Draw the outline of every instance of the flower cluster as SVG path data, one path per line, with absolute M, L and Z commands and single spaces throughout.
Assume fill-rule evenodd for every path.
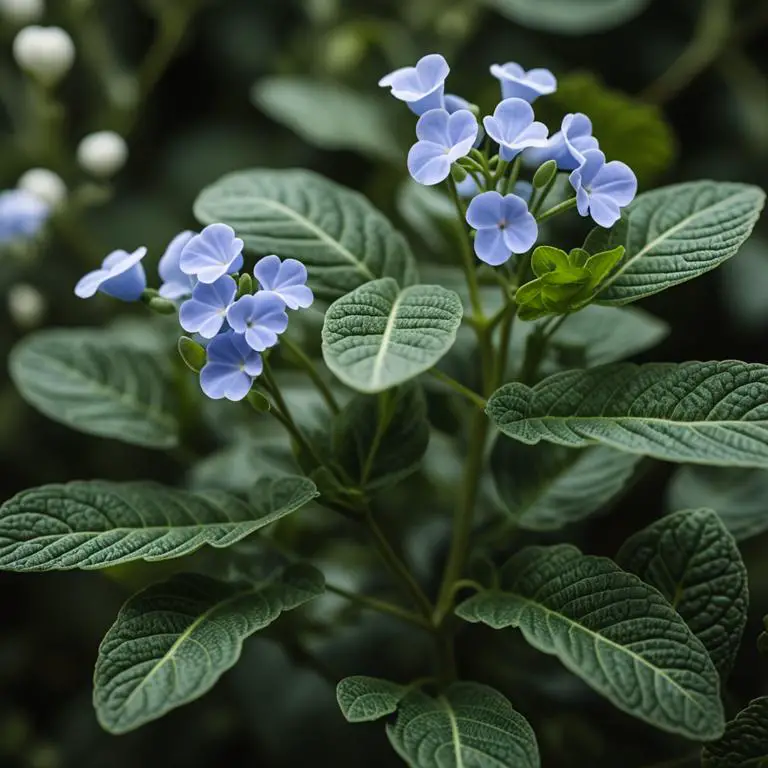
M 307 284 L 307 269 L 300 261 L 269 255 L 259 260 L 252 271 L 259 288 L 253 293 L 253 282 L 247 273 L 239 275 L 244 265 L 243 242 L 227 224 L 217 223 L 208 226 L 199 233 L 185 231 L 173 238 L 159 262 L 158 271 L 162 283 L 157 291 L 147 288 L 147 279 L 142 263 L 148 249 L 142 247 L 131 253 L 119 250 L 107 255 L 100 268 L 85 275 L 75 287 L 75 295 L 87 299 L 99 292 L 124 301 L 146 300 L 151 306 L 168 307 L 170 302 L 182 301 L 179 308 L 179 323 L 184 330 L 195 335 L 199 342 L 205 346 L 205 361 L 200 370 L 200 382 L 203 392 L 212 399 L 243 400 L 250 391 L 254 381 L 263 371 L 262 353 L 276 345 L 288 325 L 288 311 L 310 307 L 315 297 Z
M 492 115 L 485 116 L 481 128 L 476 115 L 480 111 L 461 97 L 445 93 L 445 83 L 451 69 L 440 54 L 423 56 L 416 66 L 398 69 L 380 80 L 380 86 L 390 88 L 392 95 L 405 103 L 419 118 L 416 128 L 417 141 L 408 154 L 408 171 L 419 184 L 434 185 L 450 179 L 460 197 L 472 199 L 466 211 L 466 222 L 475 230 L 474 245 L 477 258 L 494 267 L 506 263 L 513 254 L 527 253 L 538 240 L 537 214 L 554 184 L 555 175 L 537 192 L 518 180 L 522 165 L 533 169 L 549 163 L 558 171 L 569 172 L 569 181 L 576 195 L 571 201 L 583 217 L 589 216 L 601 227 L 613 226 L 637 193 L 637 180 L 631 168 L 619 161 L 607 162 L 592 131 L 592 122 L 582 113 L 566 115 L 558 132 L 550 136 L 546 125 L 535 120 L 533 101 L 557 91 L 556 77 L 546 69 L 524 70 L 518 63 L 494 64 L 489 71 L 501 82 L 501 98 Z

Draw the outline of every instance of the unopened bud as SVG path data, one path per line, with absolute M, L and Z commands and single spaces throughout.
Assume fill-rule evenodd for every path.
M 88 135 L 81 141 L 77 149 L 77 161 L 83 169 L 95 176 L 103 178 L 109 178 L 119 171 L 124 165 L 128 156 L 128 147 L 123 137 L 112 131 L 100 131 Z
M 0 0 L 0 16 L 12 23 L 19 26 L 29 24 L 40 19 L 45 11 L 43 0 Z
M 253 281 L 249 273 L 244 273 L 239 277 L 237 296 L 239 298 L 243 296 L 253 294 Z
M 549 160 L 540 166 L 535 173 L 533 179 L 533 186 L 537 189 L 542 189 L 552 182 L 557 172 L 557 162 L 554 160 Z
M 181 357 L 185 364 L 193 371 L 198 374 L 206 362 L 206 351 L 200 344 L 188 337 L 182 336 L 178 342 L 178 350 Z
M 452 178 L 456 183 L 460 183 L 466 179 L 468 175 L 467 171 L 460 165 L 454 163 L 451 168 L 451 174 Z
M 7 295 L 8 312 L 16 325 L 21 328 L 30 329 L 40 325 L 44 317 L 46 309 L 46 300 L 39 290 L 30 284 L 18 283 L 10 288 Z
M 158 314 L 167 315 L 175 314 L 176 310 L 176 306 L 173 302 L 163 298 L 157 297 L 151 297 L 147 303 L 148 308 Z
M 32 168 L 25 172 L 18 180 L 17 187 L 33 194 L 53 207 L 58 207 L 67 197 L 67 187 L 59 175 L 47 168 Z
M 257 390 L 253 389 L 247 394 L 247 399 L 250 405 L 259 413 L 268 413 L 271 409 L 271 404 L 267 397 Z
M 58 27 L 45 27 L 33 25 L 25 27 L 18 32 L 13 43 L 13 54 L 17 63 L 23 70 L 46 86 L 55 85 L 72 67 L 75 56 L 75 48 L 71 37 L 66 31 Z

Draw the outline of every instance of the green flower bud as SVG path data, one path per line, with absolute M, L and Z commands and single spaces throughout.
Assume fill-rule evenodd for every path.
M 199 373 L 206 362 L 206 351 L 200 344 L 188 337 L 182 336 L 178 342 L 178 350 L 181 357 L 185 364 L 195 373 Z
M 532 182 L 535 189 L 543 189 L 553 181 L 557 172 L 557 164 L 555 160 L 549 160 L 540 166 L 535 173 Z
M 461 165 L 457 164 L 453 164 L 451 168 L 451 176 L 453 180 L 457 183 L 464 181 L 467 177 L 467 172 Z
M 149 309 L 156 313 L 163 315 L 170 315 L 176 313 L 176 306 L 173 302 L 163 298 L 157 297 L 152 297 L 146 302 Z
M 237 299 L 245 295 L 249 295 L 253 293 L 253 281 L 249 273 L 242 273 L 239 278 L 238 284 Z

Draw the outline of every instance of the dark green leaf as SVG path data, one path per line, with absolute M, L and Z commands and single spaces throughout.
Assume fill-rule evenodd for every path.
M 408 688 L 389 681 L 371 677 L 359 676 L 354 676 L 343 679 L 339 682 L 336 689 L 337 701 L 345 718 L 351 723 L 373 721 L 381 718 L 396 711 L 399 702 L 406 693 Z
M 705 747 L 702 753 L 702 768 L 765 768 L 768 764 L 768 697 L 761 697 L 754 700 L 731 721 L 727 723 L 725 734 L 720 740 Z

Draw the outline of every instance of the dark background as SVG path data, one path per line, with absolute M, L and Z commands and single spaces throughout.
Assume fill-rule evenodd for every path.
M 7 291 L 19 281 L 34 284 L 46 298 L 45 326 L 98 324 L 135 310 L 108 302 L 80 303 L 71 294 L 76 278 L 111 249 L 148 245 L 154 261 L 175 232 L 196 226 L 190 208 L 198 191 L 227 171 L 248 167 L 307 167 L 363 191 L 403 227 L 396 201 L 414 120 L 405 107 L 377 92 L 379 76 L 432 50 L 444 52 L 452 65 L 451 90 L 492 108 L 497 85 L 487 73 L 490 63 L 515 60 L 527 67 L 548 66 L 561 77 L 575 70 L 593 72 L 609 87 L 637 97 L 666 71 L 691 40 L 704 4 L 698 0 L 655 1 L 634 20 L 599 34 L 569 35 L 529 29 L 478 3 L 446 0 L 222 0 L 201 6 L 175 56 L 132 122 L 129 165 L 117 176 L 111 201 L 62 218 L 32 261 L 0 254 L 0 356 L 26 332 L 5 309 Z M 379 724 L 349 727 L 337 711 L 331 686 L 299 659 L 289 657 L 269 638 L 248 641 L 241 663 L 207 697 L 125 737 L 101 733 L 90 705 L 90 681 L 98 644 L 132 585 L 155 577 L 155 571 L 18 576 L 0 573 L 0 765 L 26 768 L 245 765 L 398 765 Z M 691 73 L 668 90 L 650 89 L 674 137 L 664 151 L 669 157 L 640 178 L 644 188 L 703 177 L 768 185 L 768 26 L 768 2 L 734 2 L 736 17 L 750 20 L 712 48 L 693 51 Z M 466 678 L 495 682 L 533 723 L 541 741 L 545 766 L 636 766 L 687 753 L 685 742 L 652 730 L 609 707 L 553 661 L 535 654 L 513 638 L 472 629 L 461 636 L 459 660 Z M 768 322 L 768 225 L 764 221 L 745 250 L 724 268 L 643 302 L 643 307 L 671 323 L 672 335 L 643 360 L 736 359 L 765 363 Z M 0 501 L 29 486 L 80 478 L 185 480 L 182 460 L 75 433 L 24 406 L 4 373 L 0 374 Z M 254 106 L 249 95 L 254 83 L 273 75 L 297 75 L 346 84 L 377 99 L 402 144 L 402 159 L 391 164 L 352 152 L 317 149 Z M 333 672 L 379 674 L 399 680 L 418 675 L 426 652 L 421 639 L 380 618 L 349 624 L 339 619 L 338 631 L 320 644 L 320 655 Z M 626 536 L 664 509 L 664 486 L 674 468 L 658 464 L 603 518 L 570 533 L 588 553 L 613 554 Z M 761 614 L 768 612 L 768 582 L 764 536 L 746 544 L 753 609 L 739 662 L 726 695 L 732 710 L 766 689 L 766 667 L 754 648 Z M 66 109 L 64 140 L 70 154 L 59 167 L 72 188 L 82 181 L 71 163 L 72 148 L 85 132 L 110 125 L 96 71 L 82 57 L 58 93 Z M 108 32 L 113 57 L 130 71 L 139 64 L 157 29 L 147 6 L 126 0 L 105 0 L 94 5 Z M 13 129 L 9 111 L 0 110 L 0 188 L 13 186 L 20 173 L 40 160 L 19 149 L 24 127 Z M 13 30 L 0 20 L 0 93 L 11 103 L 25 97 L 9 52 Z M 73 23 L 65 9 L 52 0 L 49 22 Z M 418 256 L 451 260 L 452 253 L 437 254 L 414 236 Z

